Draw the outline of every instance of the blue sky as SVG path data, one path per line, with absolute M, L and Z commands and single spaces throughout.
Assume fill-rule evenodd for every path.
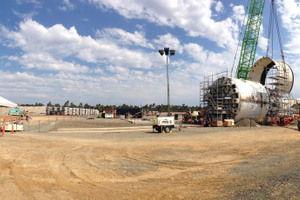
M 205 0 L 172 0 L 168 1 L 150 0 L 12 0 L 2 2 L 0 9 L 0 58 L 1 86 L 0 95 L 16 103 L 54 102 L 63 103 L 68 100 L 77 104 L 81 102 L 94 105 L 98 103 L 105 104 L 118 104 L 143 105 L 152 103 L 161 104 L 166 104 L 166 77 L 165 58 L 159 55 L 158 49 L 167 46 L 176 50 L 176 55 L 171 57 L 169 65 L 171 104 L 199 105 L 199 83 L 204 76 L 231 69 L 235 52 L 238 42 L 238 37 L 248 0 L 231 1 Z M 300 98 L 300 87 L 297 88 L 300 78 L 300 7 L 299 2 L 292 0 L 277 0 L 277 4 L 281 35 L 283 43 L 286 61 L 293 69 L 295 77 L 295 86 L 292 92 L 295 98 Z M 262 27 L 257 52 L 257 59 L 264 56 L 266 52 L 269 5 L 269 0 L 266 0 Z M 280 60 L 276 53 L 280 49 L 276 48 L 274 58 Z

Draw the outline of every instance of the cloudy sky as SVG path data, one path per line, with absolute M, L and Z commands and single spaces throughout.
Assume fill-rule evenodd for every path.
M 77 104 L 81 102 L 93 105 L 98 103 L 105 104 L 118 104 L 143 105 L 152 103 L 163 104 L 167 103 L 166 72 L 165 57 L 159 56 L 158 48 L 169 47 L 176 50 L 176 55 L 171 57 L 169 67 L 171 104 L 199 105 L 199 83 L 205 75 L 209 75 L 222 71 L 231 70 L 238 42 L 245 11 L 248 0 L 221 1 L 217 0 L 171 0 L 167 1 L 155 0 L 6 0 L 1 3 L 0 12 L 0 60 L 1 86 L 0 95 L 16 103 L 54 102 L 63 103 L 68 100 Z M 295 0 L 277 0 L 278 16 L 286 61 L 293 69 L 295 76 L 295 87 L 300 80 L 300 3 Z M 256 59 L 263 57 L 266 53 L 269 11 L 269 0 L 266 0 L 263 20 Z M 292 89 L 295 98 L 300 98 L 300 87 Z M 276 54 L 280 49 L 274 48 L 274 58 L 281 60 Z

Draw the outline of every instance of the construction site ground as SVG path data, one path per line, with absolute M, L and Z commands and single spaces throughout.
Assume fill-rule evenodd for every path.
M 186 127 L 182 127 L 180 131 L 176 129 L 171 134 L 152 133 L 151 123 L 137 122 L 131 123 L 124 119 L 88 119 L 81 117 L 52 117 L 42 116 L 33 118 L 32 122 L 24 122 L 25 131 L 12 134 L 7 132 L 0 139 L 0 199 L 132 199 L 300 199 L 300 132 L 296 130 L 296 126 L 286 127 Z

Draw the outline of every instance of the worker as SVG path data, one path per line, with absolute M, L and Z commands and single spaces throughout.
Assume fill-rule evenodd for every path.
M 298 131 L 300 131 L 300 120 L 298 120 Z
M 285 122 L 285 119 L 282 115 L 279 120 L 279 124 L 283 126 Z
M 30 120 L 29 119 L 29 113 L 27 111 L 26 116 L 26 121 Z

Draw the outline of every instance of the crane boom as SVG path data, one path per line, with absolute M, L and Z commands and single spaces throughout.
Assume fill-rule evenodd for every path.
M 237 78 L 242 78 L 246 80 L 248 79 L 248 76 L 251 68 L 254 62 L 255 56 L 258 40 L 261 23 L 262 16 L 265 2 L 265 0 L 248 0 L 251 1 L 249 9 L 247 22 L 243 39 L 240 57 L 237 69 Z

